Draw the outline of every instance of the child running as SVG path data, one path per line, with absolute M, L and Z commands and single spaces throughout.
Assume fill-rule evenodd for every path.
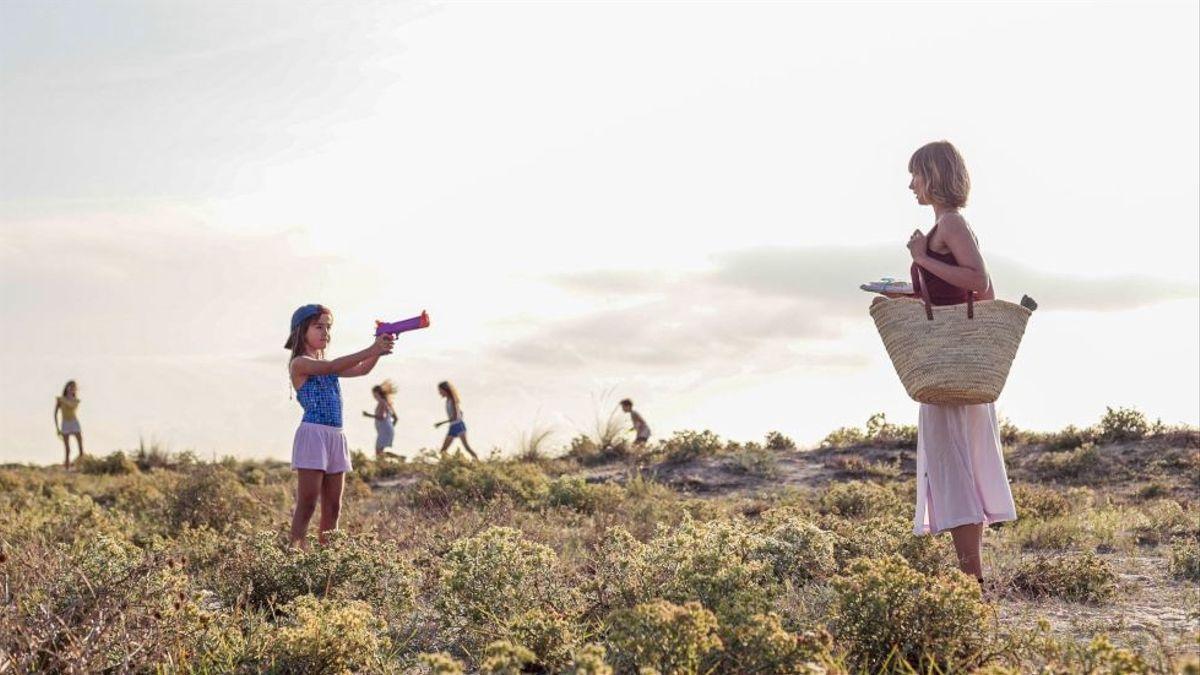
M 326 532 L 337 529 L 345 474 L 351 467 L 347 443 L 342 431 L 342 405 L 339 378 L 363 376 L 371 372 L 380 356 L 391 353 L 395 336 L 379 335 L 372 345 L 358 352 L 330 361 L 325 358 L 330 339 L 333 319 L 331 310 L 319 304 L 307 304 L 294 311 L 290 324 L 290 334 L 284 346 L 291 351 L 289 366 L 291 383 L 304 410 L 303 419 L 294 436 L 292 464 L 298 475 L 297 499 L 290 535 L 292 545 L 307 549 L 307 528 L 319 499 L 321 506 L 319 543 L 326 544 Z
M 633 402 L 627 398 L 619 402 L 623 411 L 631 415 L 633 426 L 632 430 L 636 433 L 634 444 L 635 447 L 640 447 L 645 445 L 651 436 L 651 431 L 648 425 L 640 414 L 633 409 Z
M 445 424 L 450 425 L 441 450 L 445 452 L 456 437 L 461 439 L 463 447 L 473 459 L 478 460 L 477 456 L 468 443 L 466 434 L 467 428 L 465 424 L 459 396 L 455 388 L 447 380 L 438 384 L 439 394 L 446 399 L 446 411 L 448 419 L 435 424 L 435 429 Z
M 387 450 L 392 447 L 394 440 L 394 429 L 398 418 L 392 402 L 392 397 L 396 391 L 395 385 L 389 380 L 384 380 L 381 384 L 375 385 L 372 389 L 372 393 L 377 403 L 374 414 L 363 410 L 363 416 L 374 418 L 377 435 L 375 450 L 377 459 L 384 456 Z
M 73 380 L 69 380 L 63 388 L 62 395 L 56 398 L 56 403 L 53 415 L 57 434 L 63 440 L 65 453 L 64 468 L 70 471 L 70 436 L 74 435 L 76 440 L 79 459 L 84 453 L 80 424 L 77 415 L 77 408 L 80 402 L 77 396 L 77 383 Z M 59 420 L 59 414 L 60 410 L 62 414 L 61 424 Z

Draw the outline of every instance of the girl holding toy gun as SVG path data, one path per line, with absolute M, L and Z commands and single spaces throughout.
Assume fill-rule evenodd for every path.
M 290 535 L 292 545 L 307 549 L 307 528 L 319 499 L 321 507 L 319 542 L 326 543 L 326 532 L 337 529 L 345 474 L 351 467 L 347 443 L 342 431 L 342 401 L 338 378 L 363 376 L 371 372 L 380 356 L 392 353 L 395 335 L 378 335 L 372 345 L 355 353 L 332 360 L 325 360 L 325 350 L 330 342 L 333 319 L 331 310 L 319 304 L 309 304 L 296 309 L 290 321 L 290 333 L 284 347 L 290 350 L 289 371 L 292 385 L 304 410 L 303 419 L 294 436 L 292 464 L 298 475 L 297 499 Z

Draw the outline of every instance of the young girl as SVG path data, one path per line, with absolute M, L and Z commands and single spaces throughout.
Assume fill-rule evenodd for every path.
M 446 410 L 448 419 L 435 424 L 435 429 L 445 424 L 450 425 L 442 447 L 442 453 L 447 450 L 455 437 L 460 438 L 464 447 L 474 460 L 478 460 L 477 456 L 471 448 L 467 440 L 466 434 L 467 428 L 464 421 L 459 397 L 453 386 L 447 380 L 438 384 L 439 394 L 446 399 Z
M 372 393 L 377 403 L 374 413 L 363 411 L 363 416 L 374 418 L 377 437 L 375 449 L 377 458 L 382 457 L 392 445 L 394 440 L 394 428 L 398 417 L 392 403 L 392 397 L 396 391 L 395 385 L 388 379 L 372 388 Z
M 635 434 L 634 446 L 639 447 L 644 446 L 650 438 L 651 432 L 649 427 L 642 416 L 634 410 L 631 399 L 623 399 L 620 404 L 624 412 L 630 414 Z
M 292 315 L 289 336 L 284 346 L 291 351 L 289 370 L 292 385 L 304 410 L 303 420 L 294 436 L 292 464 L 298 475 L 297 501 L 291 528 L 291 545 L 307 549 L 306 532 L 318 500 L 321 505 L 319 542 L 326 543 L 325 532 L 337 530 L 345 473 L 351 469 L 347 443 L 342 431 L 342 402 L 338 378 L 363 376 L 370 372 L 380 356 L 391 353 L 395 336 L 378 336 L 372 345 L 356 353 L 330 361 L 325 359 L 325 351 L 331 339 L 332 312 L 327 308 L 316 303 L 299 307 Z
M 989 523 L 1016 520 L 1015 507 L 1007 479 L 994 404 L 947 406 L 920 403 L 917 452 L 917 488 L 914 532 L 919 535 L 950 530 L 961 570 L 983 582 L 981 547 L 983 529 Z M 991 300 L 996 297 L 974 233 L 959 211 L 966 203 L 971 184 L 961 155 L 948 141 L 930 143 L 917 150 L 909 160 L 910 186 L 919 204 L 933 207 L 935 223 L 927 235 L 916 229 L 907 243 L 913 261 L 911 273 L 915 295 L 890 297 L 921 297 L 917 268 L 923 269 L 932 305 L 965 304 L 969 292 L 976 292 L 976 300 Z
M 70 436 L 75 435 L 78 450 L 78 457 L 82 457 L 84 453 L 80 424 L 77 417 L 77 408 L 80 402 L 77 396 L 77 383 L 73 380 L 69 380 L 65 385 L 61 396 L 57 397 L 53 415 L 57 434 L 63 440 L 65 453 L 64 468 L 70 470 Z M 59 418 L 60 409 L 62 413 L 62 420 L 60 425 Z

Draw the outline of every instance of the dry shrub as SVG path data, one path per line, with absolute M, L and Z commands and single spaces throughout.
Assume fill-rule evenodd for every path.
M 555 635 L 561 643 L 570 639 L 571 633 L 563 623 L 576 614 L 579 602 L 576 594 L 564 586 L 556 572 L 557 555 L 546 546 L 525 540 L 517 530 L 505 527 L 492 527 L 475 536 L 459 540 L 453 544 L 443 560 L 440 573 L 440 587 L 436 601 L 441 627 L 451 636 L 471 652 L 495 640 L 516 638 L 516 632 L 528 639 L 535 634 L 542 652 L 537 655 L 542 660 L 558 661 L 560 649 L 568 649 L 573 645 L 556 643 Z
M 699 603 L 692 601 L 680 606 L 664 600 L 655 600 L 630 609 L 614 612 L 607 620 L 609 644 L 613 647 L 613 661 L 622 671 L 647 668 L 666 674 L 690 675 L 697 673 L 706 657 L 722 648 L 721 640 L 717 635 L 718 626 L 716 617 Z
M 911 519 L 893 515 L 860 520 L 849 520 L 828 517 L 820 524 L 835 535 L 835 556 L 839 569 L 845 570 L 859 557 L 879 558 L 895 553 L 904 558 L 910 566 L 925 574 L 933 574 L 947 567 L 954 558 L 952 547 L 945 538 L 930 536 L 918 536 L 913 533 Z
M 1011 581 L 1012 586 L 1025 595 L 1032 597 L 1051 597 L 1071 601 L 1097 604 L 1106 602 L 1115 597 L 1117 576 L 1109 564 L 1089 552 L 1078 556 L 1036 557 L 1022 561 L 1013 573 Z
M 359 601 L 320 599 L 304 594 L 281 608 L 284 619 L 269 635 L 264 646 L 263 660 L 278 671 L 293 673 L 336 673 L 369 670 L 388 644 L 384 631 L 385 626 L 369 604 Z
M 987 637 L 992 630 L 993 612 L 981 599 L 977 581 L 955 571 L 934 577 L 913 569 L 901 556 L 891 555 L 876 559 L 860 559 L 851 565 L 846 575 L 836 578 L 833 583 L 838 596 L 833 613 L 833 629 L 838 642 L 847 646 L 849 666 L 871 672 L 939 668 L 941 672 L 978 665 L 987 647 Z
M 276 533 L 259 532 L 237 538 L 232 552 L 222 564 L 221 579 L 224 595 L 230 603 L 242 597 L 254 607 L 269 609 L 306 595 L 339 600 L 358 600 L 372 603 L 374 612 L 391 622 L 402 621 L 412 610 L 416 592 L 417 571 L 406 561 L 407 556 L 392 541 L 380 540 L 368 534 L 349 535 L 339 532 L 330 533 L 328 544 L 303 551 L 288 547 Z
M 172 494 L 167 509 L 168 520 L 173 529 L 208 527 L 214 530 L 223 531 L 233 527 L 241 527 L 247 522 L 255 522 L 262 516 L 262 510 L 259 504 L 250 494 L 234 472 L 224 467 L 213 464 L 205 464 L 192 469 L 178 484 Z
M 831 514 L 845 518 L 860 518 L 875 517 L 903 513 L 907 505 L 892 487 L 868 482 L 853 481 L 845 483 L 834 483 L 824 490 L 819 498 L 818 509 L 822 514 Z
M 721 631 L 722 640 L 725 647 L 719 672 L 738 672 L 762 674 L 803 675 L 826 672 L 834 662 L 831 652 L 833 645 L 832 637 L 822 629 L 799 634 L 786 631 L 775 613 L 755 615 L 747 621 Z
M 1169 554 L 1168 570 L 1174 578 L 1195 582 L 1200 582 L 1200 539 L 1192 538 L 1187 540 L 1177 542 L 1172 545 Z

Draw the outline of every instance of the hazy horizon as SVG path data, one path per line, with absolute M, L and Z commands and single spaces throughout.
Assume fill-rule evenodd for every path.
M 54 399 L 67 379 L 79 380 L 84 440 L 89 453 L 136 448 L 139 438 L 201 455 L 288 458 L 300 407 L 290 396 L 282 344 L 295 306 L 318 301 L 335 310 L 333 357 L 367 346 L 375 319 L 396 320 L 428 309 L 434 326 L 405 336 L 369 377 L 343 381 L 346 433 L 353 448 L 373 449 L 370 385 L 388 377 L 399 385 L 397 449 L 441 446 L 443 410 L 434 384 L 447 378 L 459 386 L 473 446 L 510 448 L 534 427 L 553 427 L 561 445 L 622 397 L 632 397 L 659 438 L 679 429 L 707 429 L 743 442 L 777 429 L 806 446 L 879 410 L 901 424 L 916 417 L 869 318 L 861 281 L 908 274 L 907 234 L 933 221 L 908 190 L 907 158 L 921 143 L 946 138 L 963 152 L 973 180 L 967 209 L 1000 298 L 1039 300 L 997 410 L 1021 428 L 1048 430 L 1097 422 L 1107 406 L 1132 406 L 1167 423 L 1200 424 L 1200 11 L 1195 3 L 703 3 L 403 3 L 395 4 L 90 2 L 66 4 L 15 1 L 0 4 L 0 313 L 3 322 L 0 462 L 60 463 L 63 450 L 51 423 Z

